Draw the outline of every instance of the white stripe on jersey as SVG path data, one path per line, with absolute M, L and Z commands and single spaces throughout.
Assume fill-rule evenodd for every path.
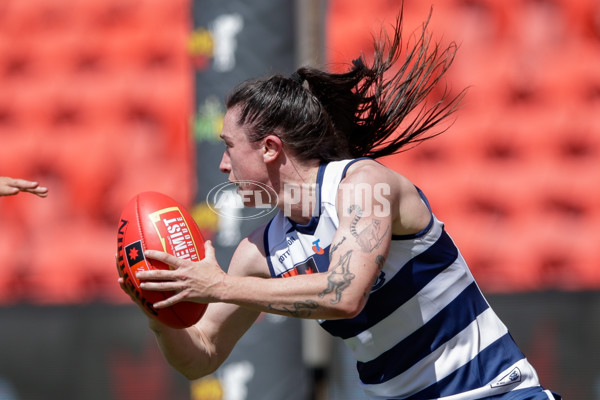
M 492 309 L 488 308 L 462 331 L 447 342 L 414 365 L 408 370 L 384 383 L 373 385 L 362 385 L 366 392 L 371 395 L 376 394 L 380 397 L 393 397 L 398 393 L 402 393 L 406 397 L 416 393 L 428 387 L 432 381 L 439 381 L 470 361 L 484 349 L 507 333 L 507 329 L 496 316 Z M 479 337 L 480 341 L 478 346 L 473 346 L 473 337 Z
M 417 294 L 391 314 L 370 329 L 352 338 L 346 339 L 345 343 L 354 351 L 354 355 L 358 361 L 366 362 L 374 359 L 395 345 L 421 327 L 445 307 L 468 286 L 475 281 L 457 261 L 436 277 Z M 445 281 L 442 286 L 439 281 Z M 421 318 L 414 317 L 421 314 Z M 371 339 L 377 337 L 376 341 Z

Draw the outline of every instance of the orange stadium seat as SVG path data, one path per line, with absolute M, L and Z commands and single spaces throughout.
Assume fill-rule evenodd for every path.
M 26 249 L 22 248 L 22 243 L 26 241 L 25 233 L 23 228 L 19 221 L 12 218 L 15 212 L 10 201 L 3 201 L 0 205 L 0 216 L 2 219 L 2 228 L 0 231 L 0 252 L 3 256 L 3 268 L 0 268 L 0 303 L 8 302 L 12 303 L 19 300 L 15 298 L 16 291 L 15 282 L 15 276 L 23 265 L 20 261 Z
M 598 27 L 597 16 L 600 11 L 600 4 L 595 0 L 579 0 L 575 1 L 569 0 L 557 0 L 557 4 L 561 7 L 563 13 L 569 30 L 575 34 L 577 38 L 587 40 L 594 36 L 598 31 Z
M 3 174 L 38 180 L 51 189 L 46 199 L 29 196 L 1 199 L 0 214 L 2 224 L 16 234 L 0 245 L 1 253 L 8 261 L 0 276 L 0 289 L 15 283 L 14 288 L 23 288 L 21 300 L 58 303 L 93 300 L 102 293 L 112 301 L 124 301 L 115 282 L 117 272 L 107 267 L 113 264 L 115 230 L 122 206 L 137 191 L 159 189 L 190 203 L 194 188 L 193 153 L 189 137 L 189 117 L 192 112 L 193 90 L 193 72 L 187 60 L 187 39 L 192 26 L 189 19 L 190 1 L 157 2 L 152 0 L 93 2 L 86 1 L 60 2 L 50 0 L 10 1 L 2 6 L 0 29 L 0 131 L 3 143 L 0 147 L 0 169 Z M 20 253 L 34 245 L 27 259 Z M 0 303 L 8 300 L 0 296 Z
M 493 293 L 498 293 L 514 291 L 525 291 L 534 290 L 539 287 L 539 277 L 536 271 L 531 267 L 535 256 L 525 239 L 516 235 L 514 231 L 509 231 L 494 229 L 476 230 L 472 235 L 477 235 L 477 239 L 470 242 L 460 242 L 463 248 L 462 252 L 474 275 L 486 292 Z
M 532 266 L 539 277 L 541 288 L 558 288 L 566 290 L 585 289 L 591 289 L 600 285 L 600 277 L 597 266 L 597 259 L 600 254 L 597 244 L 599 219 L 590 219 L 576 225 L 568 224 L 546 224 L 542 222 L 533 227 L 531 251 L 537 256 Z

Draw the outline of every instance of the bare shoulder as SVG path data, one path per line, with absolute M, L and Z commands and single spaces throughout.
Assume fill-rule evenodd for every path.
M 229 266 L 228 273 L 234 275 L 246 276 L 269 277 L 270 275 L 268 266 L 265 254 L 263 237 L 266 225 L 262 225 L 254 230 L 254 231 L 240 242 L 233 255 Z
M 399 200 L 400 196 L 408 195 L 412 192 L 417 193 L 416 189 L 412 183 L 404 176 L 393 170 L 374 160 L 368 159 L 364 159 L 354 163 L 349 167 L 345 177 L 341 182 L 345 184 L 358 184 L 387 185 L 389 188 L 389 195 L 391 200 Z
M 363 159 L 357 161 L 353 163 L 349 166 L 346 174 L 346 178 L 360 176 L 358 177 L 363 177 L 368 176 L 372 174 L 379 174 L 390 175 L 390 177 L 397 174 L 393 171 L 387 167 L 380 163 L 374 160 L 370 159 Z

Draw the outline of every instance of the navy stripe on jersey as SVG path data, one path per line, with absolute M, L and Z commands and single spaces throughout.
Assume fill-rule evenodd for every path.
M 429 321 L 395 346 L 375 359 L 367 362 L 358 362 L 357 367 L 361 381 L 366 384 L 378 384 L 393 378 L 407 370 L 420 360 L 445 343 L 469 325 L 484 311 L 490 307 L 483 297 L 474 281 L 468 286 L 449 304 Z M 466 305 L 470 306 L 467 310 Z
M 525 357 L 515 344 L 509 333 L 507 333 L 482 351 L 474 358 L 469 362 L 455 371 L 453 373 L 427 388 L 405 399 L 406 400 L 431 399 L 442 397 L 478 388 L 484 386 L 494 379 L 499 371 L 505 370 L 515 363 L 515 361 Z
M 392 279 L 380 289 L 370 294 L 369 300 L 360 314 L 351 319 L 343 320 L 327 320 L 322 322 L 321 326 L 333 335 L 345 339 L 353 337 L 366 330 L 384 319 L 415 295 L 442 271 L 455 262 L 458 256 L 458 250 L 447 233 L 443 230 L 441 235 L 431 247 L 405 264 Z
M 327 164 L 320 164 L 317 176 L 316 189 L 316 209 L 308 223 L 303 225 L 299 224 L 288 218 L 286 219 L 292 227 L 287 231 L 290 232 L 294 230 L 300 233 L 310 235 L 314 234 L 319 222 L 320 217 L 322 212 L 321 197 L 321 193 L 324 175 Z
M 266 258 L 270 272 L 271 276 L 275 276 L 275 272 L 270 255 L 270 251 L 268 237 L 268 233 L 272 223 L 273 223 L 273 219 L 271 219 L 267 224 L 264 231 L 263 238 L 263 246 L 266 254 Z

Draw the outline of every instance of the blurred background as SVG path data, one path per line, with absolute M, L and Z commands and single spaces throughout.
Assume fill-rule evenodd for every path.
M 304 63 L 343 72 L 357 55 L 372 52 L 372 35 L 393 23 L 400 8 L 400 0 L 107 0 L 4 0 L 0 2 L 0 175 L 39 181 L 51 191 L 45 200 L 28 194 L 0 198 L 0 400 L 77 399 L 182 399 L 201 400 L 362 399 L 351 360 L 340 344 L 323 336 L 313 324 L 276 316 L 262 316 L 215 375 L 191 383 L 173 371 L 162 358 L 144 316 L 119 289 L 114 264 L 117 225 L 123 205 L 137 193 L 148 189 L 166 193 L 189 207 L 204 234 L 217 245 L 218 257 L 224 267 L 239 240 L 263 220 L 241 213 L 235 218 L 222 218 L 212 212 L 206 198 L 211 188 L 227 179 L 217 168 L 224 147 L 218 138 L 224 112 L 224 98 L 234 85 L 248 78 L 278 73 L 289 74 Z M 382 160 L 424 189 L 434 210 L 462 250 L 485 294 L 539 373 L 542 384 L 571 400 L 600 400 L 600 136 L 600 0 L 404 0 L 404 37 L 408 43 L 433 10 L 428 30 L 443 46 L 455 41 L 460 48 L 446 81 L 451 94 L 470 87 L 462 107 L 448 132 L 410 151 Z

